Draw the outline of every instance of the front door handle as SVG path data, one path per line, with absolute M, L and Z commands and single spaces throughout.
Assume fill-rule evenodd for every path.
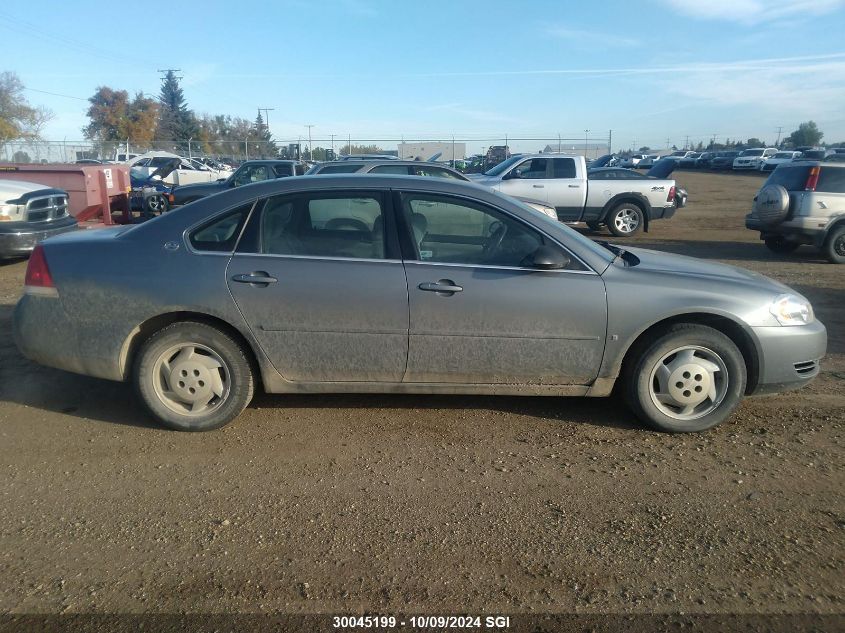
M 264 287 L 272 283 L 276 283 L 278 279 L 269 275 L 269 273 L 262 271 L 257 271 L 247 274 L 237 274 L 232 277 L 233 282 L 246 283 Z
M 533 184 L 535 185 L 531 185 L 535 188 L 544 188 L 544 185 L 540 184 Z
M 571 188 L 578 188 L 581 186 L 577 184 L 569 184 L 568 187 Z
M 462 292 L 463 288 L 457 285 L 451 280 L 444 279 L 437 282 L 430 282 L 420 283 L 418 287 L 421 291 L 434 292 L 448 296 L 450 296 L 457 292 Z

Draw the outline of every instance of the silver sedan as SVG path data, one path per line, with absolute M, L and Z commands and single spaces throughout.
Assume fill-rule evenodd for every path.
M 608 396 L 616 385 L 636 415 L 648 424 L 665 431 L 700 431 L 714 426 L 729 416 L 744 395 L 800 387 L 817 375 L 827 336 L 807 300 L 786 286 L 744 269 L 661 253 L 594 242 L 512 198 L 469 183 L 436 178 L 348 175 L 274 180 L 225 191 L 135 227 L 79 232 L 45 241 L 30 258 L 25 291 L 15 310 L 14 334 L 22 353 L 38 363 L 105 379 L 131 382 L 151 415 L 170 428 L 195 431 L 219 428 L 246 408 L 258 384 L 271 393 L 365 392 L 571 396 Z

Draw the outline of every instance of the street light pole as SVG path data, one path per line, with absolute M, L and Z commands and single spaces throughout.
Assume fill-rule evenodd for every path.
M 588 151 L 588 135 L 590 130 L 588 129 L 584 129 L 585 135 L 585 139 L 584 154 L 585 160 L 587 159 Z

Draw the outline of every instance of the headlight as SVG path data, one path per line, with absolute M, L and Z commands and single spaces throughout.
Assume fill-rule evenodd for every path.
M 774 299 L 769 308 L 770 313 L 774 316 L 781 325 L 786 326 L 805 325 L 814 322 L 814 315 L 812 307 L 810 303 L 804 299 L 795 295 L 787 294 L 783 294 Z
M 23 205 L 4 203 L 6 204 L 0 204 L 0 221 L 13 221 L 20 218 L 19 217 L 23 208 Z

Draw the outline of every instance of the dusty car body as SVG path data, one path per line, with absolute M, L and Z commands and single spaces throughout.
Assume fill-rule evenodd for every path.
M 694 431 L 712 427 L 728 416 L 744 394 L 798 387 L 816 376 L 826 346 L 826 333 L 806 300 L 783 285 L 747 270 L 673 255 L 596 243 L 509 197 L 473 184 L 437 178 L 348 175 L 281 179 L 232 189 L 130 228 L 107 229 L 56 238 L 38 247 L 30 260 L 24 294 L 15 309 L 13 332 L 22 354 L 36 362 L 100 378 L 132 382 L 151 413 L 164 424 L 182 430 L 211 430 L 229 422 L 248 404 L 257 381 L 270 393 L 359 392 L 607 396 L 618 381 L 637 416 L 664 431 Z

